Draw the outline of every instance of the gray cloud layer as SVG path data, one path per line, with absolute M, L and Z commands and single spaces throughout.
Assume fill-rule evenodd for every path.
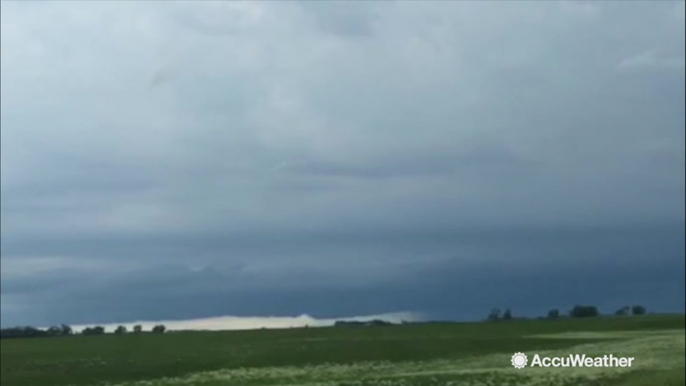
M 684 2 L 380 2 L 370 3 L 268 2 L 35 3 L 3 2 L 1 31 L 2 323 L 81 323 L 235 315 L 356 315 L 411 310 L 447 317 L 473 317 L 505 302 L 526 311 L 585 300 L 608 305 L 636 299 L 666 310 L 683 308 L 685 156 L 684 151 Z M 458 295 L 463 291 L 481 294 L 469 300 Z M 544 286 L 554 286 L 546 295 L 533 295 Z M 363 293 L 365 301 L 350 300 Z

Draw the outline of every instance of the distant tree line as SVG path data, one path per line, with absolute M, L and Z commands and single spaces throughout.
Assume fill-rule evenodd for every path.
M 41 329 L 30 326 L 21 326 L 3 329 L 0 330 L 0 338 L 27 338 L 46 337 L 69 336 L 74 334 L 72 328 L 67 325 L 63 324 L 59 326 L 53 326 L 47 329 Z
M 386 326 L 393 325 L 393 323 L 386 321 L 376 319 L 369 321 L 347 321 L 341 320 L 334 322 L 334 326 L 340 327 L 347 326 Z
M 30 326 L 22 326 L 0 329 L 0 339 L 23 338 L 56 337 L 70 336 L 79 334 L 73 331 L 72 327 L 63 324 L 58 326 L 53 326 L 47 329 L 41 329 Z M 87 336 L 102 335 L 106 334 L 104 326 L 95 326 L 93 327 L 87 327 L 82 330 L 79 335 Z M 166 327 L 161 324 L 153 327 L 151 332 L 160 334 L 166 332 Z M 114 335 L 122 335 L 127 333 L 127 328 L 122 325 L 115 328 Z M 133 328 L 133 334 L 140 334 L 144 332 L 141 325 L 135 325 Z
M 77 335 L 69 325 L 62 324 L 58 326 L 53 326 L 47 329 L 41 329 L 30 326 L 22 326 L 0 329 L 0 339 L 23 338 L 56 337 L 60 337 Z M 579 318 L 598 317 L 600 313 L 597 307 L 588 305 L 575 305 L 568 313 L 568 317 L 575 318 Z M 392 323 L 382 320 L 360 321 L 341 321 L 335 321 L 335 326 L 383 326 L 392 325 Z M 613 313 L 617 316 L 644 315 L 647 313 L 646 308 L 640 305 L 624 306 Z M 489 321 L 509 321 L 515 319 L 510 309 L 506 309 L 502 314 L 500 309 L 493 308 L 486 319 Z M 80 334 L 85 336 L 100 335 L 107 334 L 103 326 L 85 327 Z M 558 309 L 553 309 L 548 312 L 546 317 L 538 318 L 553 320 L 563 317 Z M 162 334 L 166 332 L 166 327 L 161 324 L 154 326 L 151 330 L 152 333 Z M 127 327 L 120 325 L 114 331 L 114 335 L 123 335 L 128 333 Z M 132 330 L 133 334 L 138 334 L 145 333 L 141 325 L 135 325 Z
M 568 317 L 575 318 L 581 318 L 596 317 L 601 315 L 597 307 L 589 305 L 575 305 L 568 313 Z M 639 305 L 633 306 L 625 306 L 616 311 L 614 315 L 618 316 L 641 315 L 646 315 L 646 307 Z M 500 309 L 495 308 L 492 309 L 487 318 L 488 321 L 508 321 L 514 319 L 511 312 L 508 308 L 502 315 Z M 563 317 L 558 309 L 553 309 L 548 311 L 547 316 L 539 318 L 553 320 Z

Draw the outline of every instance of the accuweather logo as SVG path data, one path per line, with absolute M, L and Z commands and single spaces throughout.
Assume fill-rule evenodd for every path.
M 511 359 L 511 363 L 513 367 L 517 369 L 521 369 L 525 367 L 527 365 L 528 359 L 526 355 L 520 352 L 518 352 L 513 355 Z
M 571 354 L 565 357 L 543 357 L 536 353 L 529 364 L 528 357 L 524 353 L 518 352 L 512 355 L 511 360 L 512 366 L 517 369 L 523 369 L 528 363 L 530 367 L 631 367 L 635 357 L 617 357 L 611 354 L 597 357 L 591 357 L 584 354 Z

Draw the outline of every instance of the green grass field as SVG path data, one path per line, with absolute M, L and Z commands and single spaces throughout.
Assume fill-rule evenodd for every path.
M 635 317 L 545 321 L 516 321 L 500 323 L 443 323 L 377 327 L 349 327 L 213 332 L 183 332 L 160 335 L 137 335 L 1 340 L 1 382 L 3 386 L 53 386 L 109 385 L 126 386 L 201 385 L 205 386 L 236 385 L 380 386 L 501 385 L 685 385 L 684 316 L 643 316 Z M 630 356 L 636 358 L 632 368 L 534 368 L 514 369 L 510 364 L 510 356 L 518 350 L 529 355 L 565 356 L 572 354 Z

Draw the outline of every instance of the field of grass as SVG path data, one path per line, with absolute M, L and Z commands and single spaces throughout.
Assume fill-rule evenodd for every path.
M 1 340 L 0 383 L 4 386 L 163 386 L 278 385 L 337 386 L 542 385 L 560 386 L 565 385 L 685 385 L 684 316 L 643 316 L 633 317 L 546 321 L 515 321 L 503 323 L 442 323 L 371 327 L 349 327 L 213 332 L 181 332 L 162 335 L 80 336 L 56 338 Z M 521 351 L 529 355 L 564 356 L 575 353 L 596 356 L 608 355 L 636 357 L 631 368 L 534 368 L 514 369 L 510 364 L 511 354 Z

